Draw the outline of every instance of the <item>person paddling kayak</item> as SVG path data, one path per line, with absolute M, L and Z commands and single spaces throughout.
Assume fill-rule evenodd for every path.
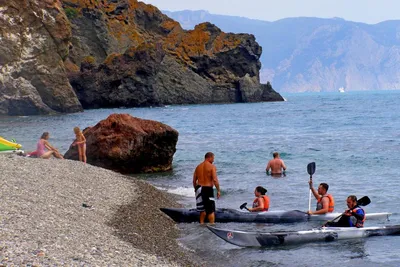
M 354 195 L 349 195 L 346 200 L 348 209 L 345 210 L 345 211 L 337 222 L 329 222 L 324 226 L 337 227 L 354 227 L 361 228 L 364 226 L 365 218 L 366 220 L 365 212 L 357 203 L 357 197 Z
M 256 197 L 253 202 L 253 207 L 248 209 L 248 211 L 253 212 L 268 211 L 269 207 L 269 197 L 265 195 L 267 191 L 267 189 L 266 189 L 261 186 L 257 186 L 255 189 L 254 193 Z
M 318 191 L 313 188 L 313 183 L 311 179 L 310 178 L 309 185 L 311 190 L 313 194 L 317 201 L 317 204 L 316 211 L 311 211 L 310 209 L 307 213 L 311 215 L 314 214 L 325 214 L 329 212 L 333 212 L 334 210 L 334 199 L 332 195 L 331 194 L 327 194 L 328 188 L 329 190 L 329 185 L 325 183 L 321 183 L 318 188 Z

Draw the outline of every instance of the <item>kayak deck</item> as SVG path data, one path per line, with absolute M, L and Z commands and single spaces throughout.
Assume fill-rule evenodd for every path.
M 314 242 L 329 242 L 339 240 L 348 239 L 363 238 L 375 236 L 400 235 L 400 225 L 391 225 L 393 226 L 371 227 L 360 228 L 350 227 L 326 227 L 304 231 L 293 231 L 271 232 L 253 232 L 222 229 L 210 226 L 207 226 L 209 230 L 219 237 L 227 242 L 238 246 L 247 247 L 271 247 L 276 246 L 300 244 Z
M 291 223 L 313 221 L 325 221 L 332 220 L 342 214 L 340 213 L 330 213 L 322 215 L 309 215 L 302 211 L 297 210 L 283 211 L 253 212 L 244 211 L 233 209 L 221 208 L 223 209 L 216 209 L 215 216 L 215 221 L 223 223 L 231 222 L 246 223 Z M 173 208 L 161 208 L 161 210 L 176 222 L 183 223 L 190 223 L 199 221 L 200 212 L 195 209 Z M 367 213 L 367 220 L 388 220 L 391 213 L 384 212 L 382 213 Z

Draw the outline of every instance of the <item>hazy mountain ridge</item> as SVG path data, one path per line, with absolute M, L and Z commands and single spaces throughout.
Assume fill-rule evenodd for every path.
M 204 21 L 208 21 L 215 24 L 223 30 L 229 32 L 245 32 L 254 34 L 257 40 L 263 48 L 261 59 L 262 64 L 261 79 L 270 81 L 276 90 L 283 92 L 323 91 L 337 91 L 339 87 L 345 87 L 346 91 L 355 90 L 373 90 L 400 89 L 400 21 L 387 21 L 372 25 L 348 21 L 338 18 L 327 19 L 315 18 L 289 18 L 272 22 L 256 20 L 240 17 L 214 15 L 204 11 L 184 11 L 174 12 L 162 11 L 167 15 L 180 22 L 183 28 L 192 28 L 197 24 Z

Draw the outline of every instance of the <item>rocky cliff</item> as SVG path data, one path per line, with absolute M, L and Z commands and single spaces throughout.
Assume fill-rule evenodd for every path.
M 262 50 L 251 34 L 226 34 L 210 23 L 199 24 L 191 31 L 182 30 L 180 24 L 161 13 L 157 8 L 134 0 L 93 1 L 77 0 L 64 0 L 63 5 L 72 25 L 72 48 L 68 61 L 69 78 L 84 108 L 112 107 L 153 106 L 172 104 L 272 101 L 283 101 L 282 97 L 274 91 L 270 85 L 261 85 L 259 81 L 260 57 Z
M 71 32 L 68 20 L 64 13 L 60 2 L 53 0 L 34 1 L 30 0 L 0 0 L 0 114 L 13 115 L 25 115 L 46 114 L 58 112 L 74 112 L 83 110 L 67 78 L 63 61 L 68 54 Z
M 152 106 L 156 105 L 230 102 L 283 101 L 282 97 L 272 89 L 271 85 L 263 85 L 259 83 L 260 57 L 262 50 L 251 34 L 226 34 L 210 23 L 204 23 L 189 31 L 183 30 L 179 23 L 162 14 L 156 7 L 133 0 L 14 0 L 7 1 L 0 0 L 0 114 L 15 115 L 27 115 L 76 112 L 83 108 Z
M 264 51 L 261 58 L 262 68 L 260 72 L 261 80 L 269 80 L 279 92 L 299 92 L 312 91 L 316 92 L 331 91 L 337 91 L 339 87 L 345 87 L 346 91 L 359 90 L 385 90 L 400 89 L 400 20 L 387 21 L 372 25 L 362 23 L 347 21 L 337 18 L 328 19 L 312 18 L 289 18 L 272 22 L 247 19 L 248 18 L 216 15 L 203 11 L 181 11 L 179 12 L 164 12 L 169 16 L 177 20 L 187 29 L 192 29 L 196 25 L 205 21 L 213 23 L 225 31 L 234 32 L 246 32 L 254 34 Z

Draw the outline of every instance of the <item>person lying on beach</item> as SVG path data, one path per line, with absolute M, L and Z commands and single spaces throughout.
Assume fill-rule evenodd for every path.
M 36 157 L 44 159 L 48 159 L 52 156 L 53 156 L 60 159 L 64 159 L 64 157 L 60 154 L 58 150 L 51 145 L 50 144 L 48 141 L 48 140 L 50 136 L 48 132 L 44 132 L 41 137 L 37 144 L 37 148 L 35 152 L 29 153 L 33 155 L 33 153 Z M 47 148 L 47 152 L 46 150 Z
M 87 160 L 86 155 L 86 139 L 79 127 L 74 127 L 74 132 L 76 136 L 76 139 L 72 145 L 73 146 L 78 146 L 79 161 L 83 161 L 85 164 Z
M 253 207 L 248 209 L 249 211 L 254 212 L 268 211 L 269 207 L 269 197 L 265 195 L 267 191 L 268 190 L 261 186 L 257 186 L 255 189 L 254 193 L 256 197 L 254 201 L 253 202 Z

